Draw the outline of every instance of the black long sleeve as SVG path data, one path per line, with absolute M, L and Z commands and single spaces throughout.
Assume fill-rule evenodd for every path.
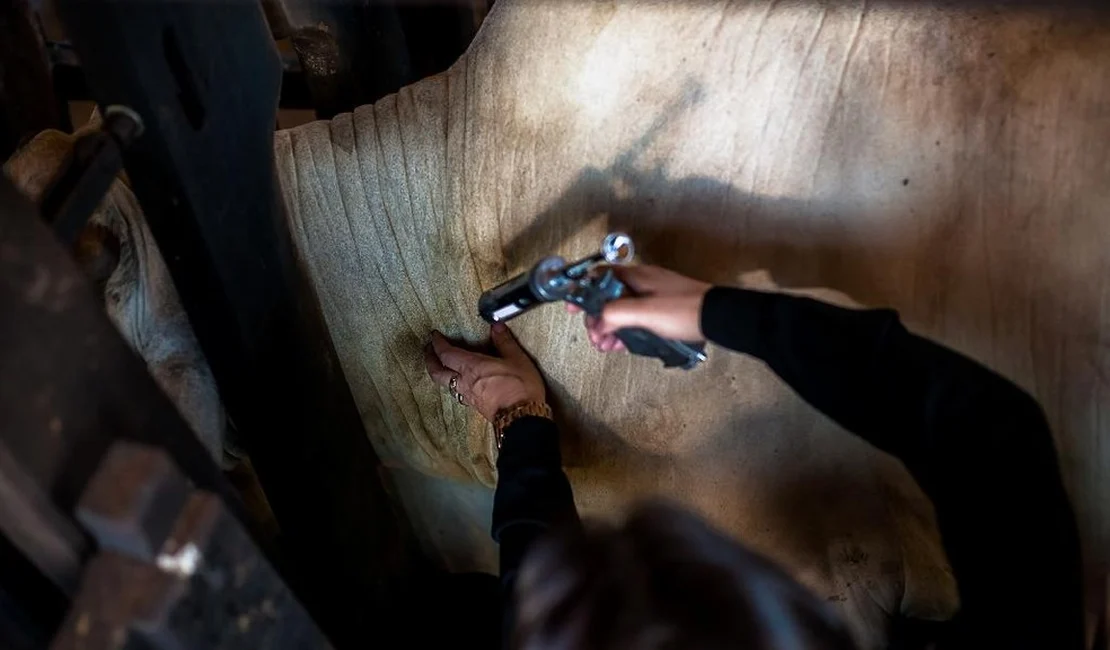
M 500 572 L 502 589 L 503 639 L 507 645 L 513 625 L 513 587 L 520 564 L 530 545 L 555 524 L 577 524 L 578 518 L 570 485 L 562 469 L 558 430 L 554 422 L 545 418 L 530 416 L 514 420 L 506 430 L 497 463 L 499 479 L 495 493 L 492 520 L 492 537 L 500 546 Z
M 962 607 L 945 634 L 942 647 L 1080 649 L 1084 643 L 1080 551 L 1075 521 L 1061 478 L 1052 439 L 1044 414 L 1034 399 L 1009 381 L 960 354 L 907 332 L 893 310 L 849 310 L 805 298 L 737 289 L 713 288 L 706 294 L 701 315 L 702 331 L 712 342 L 761 359 L 809 403 L 848 430 L 901 460 L 935 505 L 941 537 L 957 579 Z

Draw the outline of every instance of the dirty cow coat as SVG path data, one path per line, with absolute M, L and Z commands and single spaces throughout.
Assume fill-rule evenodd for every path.
M 832 288 L 862 303 L 895 307 L 911 329 L 946 343 L 1011 378 L 1041 401 L 1054 432 L 1092 571 L 1107 559 L 1107 447 L 1096 443 L 1106 432 L 1106 351 L 1110 172 L 1109 74 L 1110 30 L 1104 18 L 1075 11 L 1069 17 L 1036 8 L 935 8 L 916 3 L 568 2 L 501 0 L 468 51 L 451 69 L 350 114 L 278 133 L 274 150 L 292 232 L 365 423 L 423 544 L 451 568 L 496 570 L 496 552 L 486 538 L 495 455 L 487 425 L 425 377 L 420 350 L 432 328 L 476 342 L 485 334 L 474 308 L 479 294 L 550 253 L 573 257 L 592 251 L 607 229 L 624 228 L 636 238 L 645 260 L 720 284 L 745 283 L 745 271 L 765 267 L 780 286 Z M 943 619 L 958 608 L 955 585 L 938 542 L 929 504 L 897 461 L 851 436 L 806 404 L 755 359 L 710 351 L 710 362 L 694 372 L 663 371 L 657 361 L 591 352 L 574 317 L 547 306 L 512 322 L 521 341 L 541 363 L 563 432 L 563 458 L 582 514 L 609 518 L 646 495 L 674 498 L 774 559 L 841 610 L 865 648 L 883 647 L 891 614 Z

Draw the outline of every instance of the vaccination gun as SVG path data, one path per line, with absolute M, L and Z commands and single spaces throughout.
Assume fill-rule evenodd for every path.
M 623 297 L 635 295 L 630 288 L 619 280 L 611 267 L 630 263 L 634 256 L 634 246 L 631 238 L 625 233 L 611 233 L 604 238 L 598 253 L 571 263 L 558 256 L 546 257 L 529 270 L 482 294 L 478 306 L 480 316 L 489 323 L 505 322 L 541 304 L 559 301 L 565 301 L 579 306 L 589 315 L 599 317 L 605 303 Z M 660 358 L 665 367 L 679 367 L 688 370 L 705 360 L 704 345 L 665 339 L 643 328 L 627 328 L 616 331 L 616 335 L 631 354 Z

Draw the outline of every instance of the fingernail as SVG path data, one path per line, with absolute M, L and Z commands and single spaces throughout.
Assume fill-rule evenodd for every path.
M 499 334 L 503 333 L 507 330 L 507 326 L 502 323 L 496 323 L 491 326 L 491 331 Z

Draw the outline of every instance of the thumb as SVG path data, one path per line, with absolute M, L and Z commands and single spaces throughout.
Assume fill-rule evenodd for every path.
M 635 327 L 649 327 L 651 318 L 651 298 L 634 298 L 623 298 L 609 303 L 604 306 L 598 327 L 602 333 L 610 334 L 620 329 Z
M 526 355 L 523 349 L 517 341 L 515 337 L 507 326 L 501 323 L 498 323 L 491 326 L 491 339 L 497 351 L 502 358 L 511 359 L 519 358 Z

